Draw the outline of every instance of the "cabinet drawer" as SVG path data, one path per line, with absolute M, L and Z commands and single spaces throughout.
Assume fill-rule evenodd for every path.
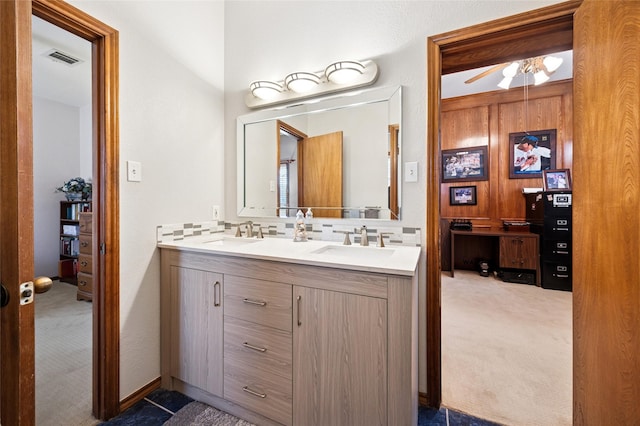
M 93 279 L 92 275 L 81 272 L 80 271 L 77 275 L 77 279 L 78 291 L 86 292 L 88 293 L 92 293 L 93 291 Z
M 500 237 L 500 267 L 507 268 L 530 269 L 536 269 L 538 261 L 538 247 L 536 238 L 528 237 L 519 237 Z
M 225 309 L 225 315 L 247 321 L 287 331 L 292 331 L 292 285 L 285 284 L 240 277 L 225 275 L 224 297 Z
M 86 273 L 91 274 L 93 269 L 92 266 L 92 256 L 90 255 L 84 254 L 80 254 L 78 257 L 78 271 Z
M 292 340 L 291 333 L 225 316 L 224 325 L 224 351 L 225 367 L 244 367 L 247 371 L 256 370 L 262 372 L 273 373 L 291 380 L 292 374 Z
M 90 213 L 80 213 L 79 216 L 79 229 L 80 233 L 86 233 L 91 234 L 92 232 L 92 214 Z
M 292 425 L 292 380 L 273 374 L 263 372 L 253 371 L 246 367 L 230 367 L 225 365 L 224 372 L 224 398 L 265 416 L 285 425 Z
M 79 253 L 84 254 L 91 255 L 92 253 L 92 235 L 90 234 L 80 234 L 79 237 Z

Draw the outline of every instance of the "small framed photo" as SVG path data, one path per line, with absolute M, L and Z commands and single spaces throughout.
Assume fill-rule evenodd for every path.
M 570 169 L 556 169 L 554 170 L 543 170 L 543 187 L 544 191 L 567 191 L 571 190 L 571 186 Z
M 477 197 L 476 186 L 461 186 L 459 187 L 450 187 L 450 205 L 477 205 Z
M 542 171 L 547 170 L 555 169 L 556 165 L 556 129 L 548 129 L 548 130 L 514 133 L 509 133 L 509 154 L 510 158 L 509 173 L 509 179 L 524 178 L 538 178 L 542 177 Z
M 454 182 L 477 181 L 488 180 L 488 174 L 489 170 L 488 163 L 487 146 L 477 146 L 479 147 L 462 148 L 447 150 L 442 150 L 441 156 L 442 182 Z

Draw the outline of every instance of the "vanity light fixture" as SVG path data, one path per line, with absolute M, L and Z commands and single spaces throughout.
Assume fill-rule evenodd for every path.
M 286 88 L 293 91 L 297 93 L 306 93 L 310 91 L 320 84 L 320 79 L 317 75 L 313 73 L 303 72 L 296 72 L 290 74 L 285 77 L 285 84 Z
M 314 97 L 366 86 L 373 84 L 378 78 L 378 67 L 372 60 L 363 61 L 341 61 L 333 62 L 322 71 L 312 72 L 296 72 L 288 74 L 283 81 L 276 81 L 258 80 L 251 83 L 245 98 L 246 105 L 251 108 L 256 108 L 278 104 L 296 100 Z
M 280 84 L 270 81 L 263 80 L 259 81 L 255 81 L 250 84 L 250 90 L 253 96 L 265 100 L 275 99 L 282 90 L 282 86 Z
M 365 67 L 360 62 L 354 61 L 340 61 L 331 64 L 325 69 L 325 73 L 327 80 L 337 84 L 347 84 L 359 78 L 363 74 Z

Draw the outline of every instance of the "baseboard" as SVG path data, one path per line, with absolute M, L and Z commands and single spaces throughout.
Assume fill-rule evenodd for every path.
M 426 393 L 420 392 L 419 393 L 419 399 L 418 401 L 420 406 L 429 406 L 428 398 Z
M 135 404 L 140 401 L 150 393 L 156 389 L 160 388 L 161 382 L 161 378 L 159 377 L 120 401 L 120 414 Z

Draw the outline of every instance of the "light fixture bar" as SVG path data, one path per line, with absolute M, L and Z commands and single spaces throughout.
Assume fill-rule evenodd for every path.
M 371 59 L 363 61 L 343 61 L 333 62 L 322 71 L 312 72 L 296 72 L 288 74 L 283 81 L 273 82 L 275 81 L 259 80 L 250 83 L 249 91 L 245 96 L 245 103 L 250 108 L 256 108 L 285 103 L 291 101 L 315 97 L 371 85 L 378 79 L 378 67 Z M 343 76 L 349 73 L 352 77 L 351 81 Z

